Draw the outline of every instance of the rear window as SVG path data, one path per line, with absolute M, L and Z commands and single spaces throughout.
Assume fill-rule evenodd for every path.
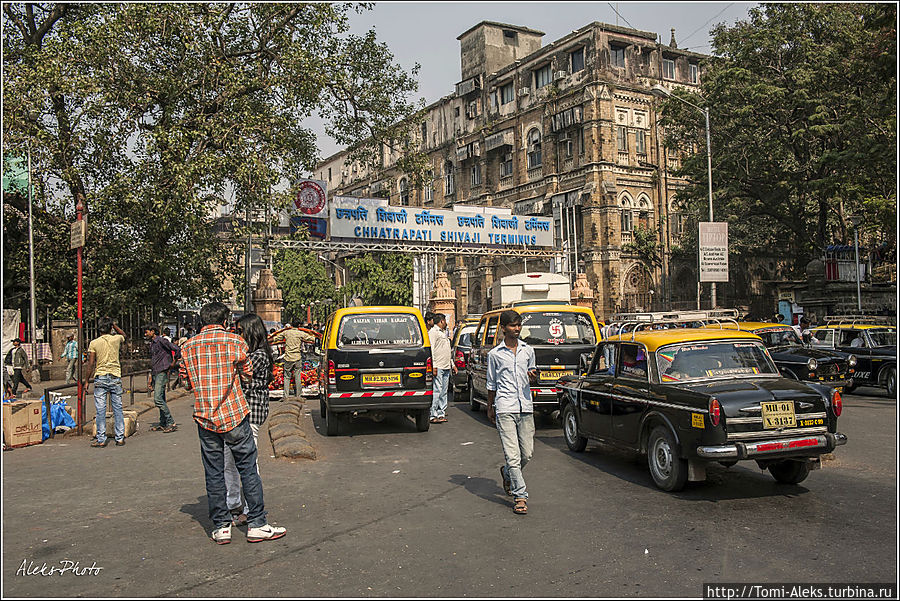
M 533 345 L 596 345 L 596 339 L 593 324 L 589 316 L 583 313 L 563 312 L 554 312 L 548 311 L 527 313 L 522 315 L 522 327 L 520 338 L 528 344 Z
M 468 326 L 463 326 L 458 334 L 456 344 L 462 346 L 472 346 L 472 336 L 476 329 L 477 329 L 475 325 L 466 325 Z
M 415 315 L 407 314 L 361 314 L 345 316 L 340 323 L 337 339 L 338 347 L 380 347 L 421 346 L 424 341 L 419 323 Z

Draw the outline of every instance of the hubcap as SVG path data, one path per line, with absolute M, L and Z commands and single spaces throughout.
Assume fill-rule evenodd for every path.
M 665 479 L 669 477 L 672 467 L 672 456 L 671 449 L 668 443 L 665 439 L 660 438 L 655 441 L 651 455 L 653 459 L 652 466 L 657 474 L 661 479 Z
M 568 441 L 574 443 L 576 439 L 577 435 L 577 425 L 574 414 L 570 409 L 566 414 L 565 429 L 565 433 Z

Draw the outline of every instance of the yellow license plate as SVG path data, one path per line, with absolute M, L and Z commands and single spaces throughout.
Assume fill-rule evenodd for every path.
M 574 371 L 570 370 L 563 371 L 544 371 L 540 372 L 540 380 L 552 380 L 554 381 L 564 376 L 574 375 Z
M 362 378 L 362 383 L 365 385 L 401 385 L 401 374 L 364 374 Z
M 765 402 L 761 403 L 762 411 L 763 425 L 764 429 L 796 427 L 796 419 L 793 401 L 778 401 L 776 402 Z

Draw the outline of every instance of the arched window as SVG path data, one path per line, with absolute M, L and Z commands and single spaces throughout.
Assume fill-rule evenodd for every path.
M 633 217 L 634 219 L 633 212 L 634 212 L 632 199 L 629 195 L 625 194 L 620 198 L 620 203 L 622 207 L 621 220 L 621 230 L 624 232 L 630 232 L 634 230 Z
M 454 186 L 453 163 L 448 159 L 444 165 L 444 175 L 445 191 L 445 195 L 452 195 L 454 192 Z
M 531 129 L 527 136 L 527 169 L 533 169 L 541 166 L 542 162 L 541 145 L 541 134 L 538 128 Z
M 431 170 L 427 170 L 424 175 L 423 190 L 423 198 L 426 203 L 432 202 L 433 200 L 434 187 L 433 178 L 433 174 Z
M 399 183 L 400 205 L 403 206 L 409 206 L 409 196 L 408 181 L 406 178 L 402 178 Z

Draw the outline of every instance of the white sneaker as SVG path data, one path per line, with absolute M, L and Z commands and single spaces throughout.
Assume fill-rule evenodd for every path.
M 282 527 L 276 527 L 268 524 L 258 528 L 248 528 L 247 541 L 253 543 L 269 540 L 274 540 L 285 536 L 286 532 L 286 528 Z
M 231 541 L 231 527 L 232 526 L 228 525 L 214 530 L 211 537 L 213 541 L 220 545 L 225 544 L 229 544 Z

